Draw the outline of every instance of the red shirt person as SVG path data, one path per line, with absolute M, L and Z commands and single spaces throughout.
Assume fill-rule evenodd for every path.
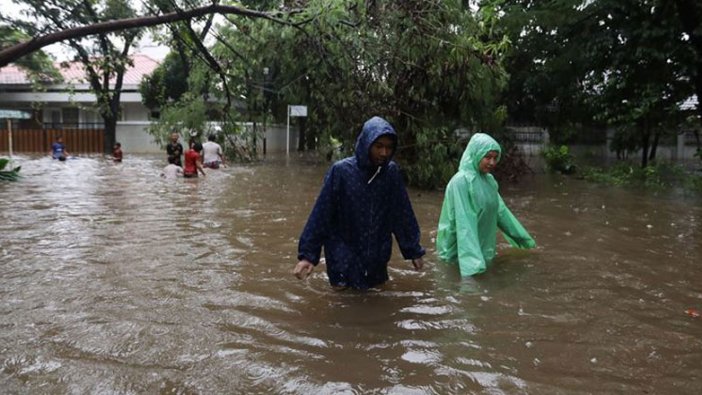
M 190 150 L 187 151 L 184 156 L 184 163 L 185 161 L 183 172 L 185 178 L 191 178 L 198 177 L 198 171 L 204 176 L 206 176 L 202 163 L 202 159 L 201 155 L 202 149 L 202 144 L 198 143 L 195 143 Z

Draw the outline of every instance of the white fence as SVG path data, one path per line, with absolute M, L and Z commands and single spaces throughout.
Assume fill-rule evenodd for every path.
M 164 149 L 157 144 L 154 139 L 147 131 L 148 126 L 150 125 L 150 121 L 126 121 L 117 123 L 116 136 L 116 140 L 122 144 L 122 148 L 125 153 L 137 154 L 156 153 L 163 153 Z M 264 143 L 266 148 L 266 153 L 272 153 L 285 152 L 286 148 L 286 140 L 287 130 L 286 125 L 272 124 L 274 125 L 266 125 L 265 132 L 262 124 L 258 123 L 256 125 L 257 136 L 256 139 L 258 152 L 263 153 Z M 290 126 L 290 151 L 293 152 L 297 149 L 298 137 L 298 132 L 297 127 Z M 244 123 L 243 127 L 247 129 L 241 138 L 253 139 L 253 123 Z M 187 137 L 183 136 L 183 140 L 187 141 Z
M 145 121 L 127 121 L 117 123 L 116 140 L 122 144 L 122 148 L 125 153 L 141 154 L 146 153 L 161 153 L 165 150 L 154 142 L 154 138 L 145 131 L 151 122 Z M 550 140 L 548 129 L 532 126 L 510 126 L 509 129 L 514 133 L 515 141 L 522 152 L 528 156 L 538 156 Z M 288 134 L 286 125 L 276 124 L 266 125 L 265 130 L 262 123 L 256 123 L 256 140 L 258 153 L 263 153 L 265 148 L 265 153 L 284 153 L 286 149 L 286 138 Z M 694 155 L 696 150 L 691 133 L 677 135 L 676 145 L 660 145 L 657 149 L 657 158 L 675 161 L 686 161 L 696 159 Z M 609 147 L 614 131 L 608 130 L 606 144 L 578 145 L 571 146 L 571 152 L 576 155 L 587 155 L 607 159 L 616 158 L 616 153 L 612 152 Z M 290 125 L 289 146 L 290 152 L 296 152 L 298 144 L 298 127 Z M 241 138 L 252 139 L 254 127 L 252 123 L 244 123 L 243 127 L 247 129 Z M 640 152 L 631 156 L 633 158 L 640 156 Z
M 508 126 L 508 128 L 513 134 L 517 145 L 522 152 L 528 156 L 538 156 L 549 142 L 550 139 L 548 130 L 544 128 L 533 126 Z M 693 136 L 691 132 L 677 134 L 674 145 L 661 144 L 657 147 L 656 158 L 672 161 L 682 161 L 697 160 L 694 156 L 696 152 L 696 148 Z M 606 130 L 606 143 L 596 144 L 581 144 L 569 145 L 570 150 L 575 156 L 584 155 L 605 159 L 616 159 L 616 152 L 610 151 L 610 145 L 614 135 L 614 130 Z M 641 156 L 641 152 L 630 154 L 629 157 L 635 159 Z

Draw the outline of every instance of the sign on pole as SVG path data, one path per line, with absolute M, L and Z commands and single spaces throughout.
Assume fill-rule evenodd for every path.
M 0 109 L 0 119 L 30 119 L 32 115 L 31 113 L 24 111 L 14 110 Z
M 288 105 L 287 118 L 286 146 L 286 156 L 289 156 L 289 144 L 290 138 L 289 140 L 290 130 L 290 117 L 307 117 L 307 106 L 301 105 Z
M 12 130 L 12 119 L 31 119 L 32 114 L 24 111 L 0 109 L 0 119 L 7 119 L 8 135 L 9 156 L 12 157 L 13 153 Z

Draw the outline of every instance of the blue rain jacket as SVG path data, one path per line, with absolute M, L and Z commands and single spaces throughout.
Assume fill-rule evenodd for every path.
M 306 259 L 315 265 L 319 263 L 322 245 L 324 250 L 329 281 L 333 286 L 349 286 L 355 288 L 366 289 L 388 281 L 387 264 L 391 256 L 393 233 L 405 259 L 417 259 L 426 253 L 419 243 L 420 237 L 419 227 L 397 164 L 391 158 L 381 167 L 374 166 L 369 157 L 369 150 L 374 141 L 385 134 L 397 141 L 396 132 L 387 121 L 379 117 L 373 117 L 364 124 L 361 134 L 356 138 L 355 155 L 334 163 L 325 176 L 323 186 L 299 240 L 298 259 Z
M 483 133 L 476 133 L 471 138 L 465 150 L 459 165 L 459 170 L 452 178 L 447 185 L 438 227 L 436 242 L 437 253 L 441 260 L 458 265 L 462 276 L 471 276 L 485 271 L 496 254 L 496 238 L 498 229 L 502 231 L 505 238 L 513 247 L 525 249 L 533 248 L 537 245 L 530 235 L 506 206 L 498 191 L 498 185 L 491 173 L 484 174 L 479 169 L 479 163 L 489 151 L 497 151 L 501 156 L 501 148 L 493 138 Z

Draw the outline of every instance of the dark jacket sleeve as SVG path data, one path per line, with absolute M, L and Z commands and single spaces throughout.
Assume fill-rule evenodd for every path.
M 322 188 L 300 237 L 298 248 L 298 260 L 306 259 L 315 265 L 319 263 L 321 253 L 321 249 L 324 243 L 331 231 L 332 221 L 335 216 L 334 193 L 334 187 L 335 167 L 333 166 L 325 176 Z
M 392 231 L 395 236 L 404 259 L 414 259 L 419 258 L 425 255 L 425 251 L 420 244 L 420 229 L 409 198 L 406 188 L 398 170 L 393 174 L 395 181 L 395 201 L 393 206 L 392 219 L 393 227 Z

